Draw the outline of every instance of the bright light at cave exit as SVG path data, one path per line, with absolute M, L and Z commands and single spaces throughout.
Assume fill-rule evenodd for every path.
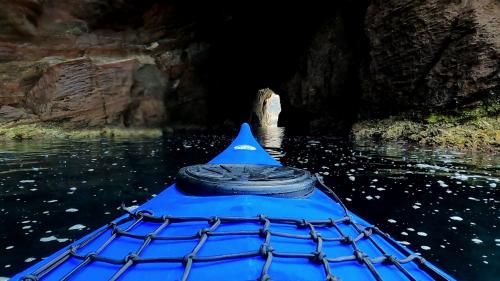
M 280 98 L 279 95 L 273 93 L 270 98 L 266 101 L 266 105 L 265 110 L 267 111 L 263 114 L 267 115 L 267 126 L 270 127 L 278 127 L 278 121 L 281 110 Z

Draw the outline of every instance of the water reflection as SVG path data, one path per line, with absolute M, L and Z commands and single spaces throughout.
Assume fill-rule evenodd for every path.
M 500 275 L 500 188 L 500 156 L 486 153 L 466 153 L 442 150 L 415 148 L 402 145 L 351 144 L 343 140 L 321 137 L 286 137 L 284 128 L 271 128 L 266 130 L 256 130 L 256 134 L 265 148 L 284 164 L 320 173 L 352 211 L 378 226 L 399 241 L 414 250 L 422 252 L 423 256 L 460 280 L 497 280 Z M 118 140 L 35 142 L 0 143 L 0 227 L 0 240 L 0 276 L 10 276 L 94 229 L 108 222 L 119 215 L 117 208 L 124 202 L 126 206 L 139 205 L 164 189 L 165 184 L 171 183 L 179 167 L 208 161 L 230 143 L 231 137 L 207 135 L 185 135 L 146 140 Z
M 285 156 L 284 149 L 283 151 L 282 145 L 283 139 L 285 135 L 285 127 L 260 127 L 256 129 L 256 136 L 263 147 L 272 157 L 279 161 L 281 159 Z

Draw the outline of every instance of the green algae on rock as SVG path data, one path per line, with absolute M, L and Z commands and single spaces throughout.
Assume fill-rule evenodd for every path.
M 0 126 L 0 140 L 19 140 L 42 139 L 93 139 L 102 137 L 109 138 L 154 138 L 162 135 L 162 130 L 157 128 L 134 128 L 112 127 L 107 127 L 87 129 L 70 129 L 52 124 L 24 124 L 26 125 L 10 126 Z
M 431 123 L 392 118 L 377 120 L 362 121 L 354 125 L 352 131 L 352 136 L 355 141 L 371 140 L 383 142 L 390 142 L 401 141 L 423 145 L 466 150 L 482 150 L 500 152 L 500 116 L 494 116 L 492 117 L 482 117 L 461 123 L 457 122 L 448 122 L 438 121 Z

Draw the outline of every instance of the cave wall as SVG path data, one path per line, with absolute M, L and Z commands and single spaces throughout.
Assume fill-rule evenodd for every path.
M 98 127 L 107 125 L 118 126 L 163 126 L 167 124 L 189 124 L 206 125 L 207 116 L 206 85 L 201 73 L 208 47 L 196 34 L 196 24 L 203 24 L 203 20 L 184 5 L 173 1 L 92 0 L 88 1 L 72 0 L 15 0 L 0 2 L 0 123 L 22 123 L 55 122 L 71 128 Z
M 363 78 L 362 107 L 360 113 L 364 117 L 382 117 L 403 112 L 444 112 L 475 105 L 480 101 L 500 95 L 500 2 L 496 0 L 452 1 L 448 0 L 431 1 L 389 0 L 374 0 L 369 7 L 365 19 L 366 31 L 370 43 L 369 50 L 370 60 L 368 70 Z
M 381 1 L 377 0 L 322 2 L 313 4 L 221 1 L 213 3 L 195 1 L 123 0 L 14 0 L 0 2 L 0 123 L 56 122 L 74 128 L 111 125 L 134 126 L 225 127 L 249 120 L 255 95 L 259 89 L 272 88 L 280 97 L 283 105 L 279 123 L 292 132 L 346 134 L 356 120 L 402 114 L 417 115 L 428 112 L 441 112 L 474 106 L 482 101 L 500 95 L 500 3 L 496 0 Z

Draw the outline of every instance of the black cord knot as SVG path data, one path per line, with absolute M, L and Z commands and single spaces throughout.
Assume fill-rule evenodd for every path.
M 372 233 L 372 228 L 370 227 L 368 227 L 364 229 L 363 228 L 362 232 L 365 237 L 370 237 L 368 236 L 372 235 L 373 231 Z
M 343 239 L 342 241 L 341 239 L 341 243 L 346 244 L 351 244 L 353 243 L 353 239 L 349 236 L 345 236 Z
M 138 218 L 142 218 L 146 216 L 147 215 L 153 216 L 153 212 L 149 210 L 142 210 L 135 212 L 135 214 Z
M 274 250 L 269 244 L 265 243 L 260 246 L 259 253 L 261 256 L 266 258 L 270 253 L 271 255 Z
M 368 256 L 363 252 L 359 250 L 355 250 L 353 253 L 355 257 L 358 262 L 363 263 L 365 258 Z
M 384 263 L 389 264 L 395 264 L 397 262 L 397 258 L 393 255 L 386 254 L 385 257 Z
M 211 225 L 213 225 L 219 221 L 221 220 L 219 218 L 215 216 L 216 217 L 211 217 L 208 219 L 208 223 Z
M 311 256 L 310 260 L 316 263 L 320 263 L 321 264 L 326 257 L 326 255 L 321 251 L 317 252 L 314 252 L 312 258 Z
M 204 235 L 208 235 L 208 234 L 210 231 L 210 229 L 206 228 L 201 229 L 200 231 L 198 231 L 197 235 L 198 237 L 202 237 Z
M 266 223 L 268 220 L 266 216 L 261 214 L 259 215 L 258 216 L 259 222 L 264 223 Z
M 190 260 L 194 260 L 192 259 L 196 256 L 192 253 L 185 255 L 183 258 L 182 262 L 185 267 L 186 265 Z
M 298 221 L 297 222 L 296 224 L 298 228 L 304 228 L 308 227 L 308 222 L 304 219 L 302 219 Z
M 346 217 L 345 215 L 343 219 L 344 219 L 343 223 L 344 221 L 344 224 L 352 224 L 353 222 L 352 218 L 348 215 L 346 215 Z
M 114 235 L 118 236 L 122 234 L 122 232 L 116 227 L 115 227 L 111 230 L 111 234 Z
M 269 232 L 269 228 L 267 227 L 262 227 L 264 228 L 260 228 L 259 231 L 259 236 L 265 238 L 266 238 Z
M 95 252 L 90 252 L 86 254 L 85 258 L 88 259 L 92 260 L 96 258 L 94 257 L 97 257 L 98 254 Z
M 125 260 L 126 263 L 130 261 L 133 262 L 137 261 L 139 258 L 139 256 L 138 255 L 134 253 L 130 253 L 130 254 L 126 256 L 124 260 Z

